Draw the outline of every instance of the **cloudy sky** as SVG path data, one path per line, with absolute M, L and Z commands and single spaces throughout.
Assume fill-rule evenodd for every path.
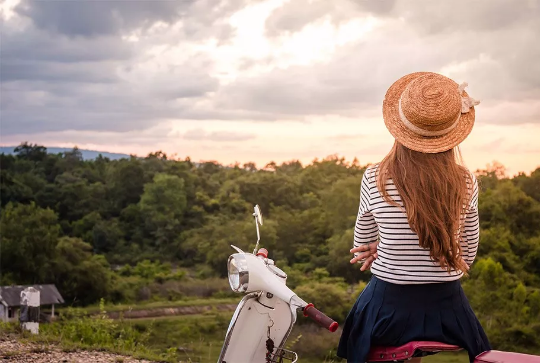
M 261 168 L 268 162 L 298 159 L 304 162 L 334 154 L 365 163 L 380 161 L 394 141 L 382 122 L 381 104 L 388 87 L 401 76 L 414 71 L 433 71 L 469 83 L 468 92 L 483 103 L 477 107 L 476 127 L 461 148 L 467 165 L 475 169 L 497 160 L 512 172 L 534 170 L 540 163 L 540 42 L 540 0 L 464 0 L 460 1 L 350 0 L 130 0 L 101 1 L 4 0 L 0 2 L 1 34 L 1 145 L 17 145 L 21 140 L 51 146 L 69 146 L 142 155 L 158 150 L 195 160 L 217 160 L 224 163 L 255 161 Z

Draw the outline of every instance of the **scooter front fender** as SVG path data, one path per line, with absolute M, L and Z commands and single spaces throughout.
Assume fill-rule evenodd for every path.
M 266 342 L 268 338 L 268 329 L 270 326 L 270 336 L 274 343 L 276 348 L 282 348 L 286 341 L 296 320 L 296 310 L 290 308 L 289 304 L 275 297 L 269 299 L 274 300 L 272 306 L 264 305 L 259 302 L 259 294 L 267 294 L 263 292 L 261 293 L 251 293 L 246 295 L 239 303 L 229 325 L 219 359 L 217 363 L 240 363 L 244 362 L 255 363 L 264 363 L 266 352 Z M 268 298 L 263 299 L 267 302 Z

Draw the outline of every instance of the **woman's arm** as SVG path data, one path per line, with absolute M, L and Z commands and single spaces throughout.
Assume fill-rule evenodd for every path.
M 464 226 L 464 241 L 465 245 L 463 245 L 463 258 L 469 266 L 473 263 L 477 254 L 479 239 L 479 225 L 478 202 L 479 189 L 477 180 L 473 175 L 472 195 L 468 210 L 465 217 Z
M 354 247 L 358 247 L 364 244 L 372 243 L 377 241 L 378 233 L 378 227 L 373 215 L 370 211 L 370 188 L 372 185 L 374 178 L 370 169 L 369 169 L 364 173 L 361 184 L 360 204 L 355 226 L 354 235 Z

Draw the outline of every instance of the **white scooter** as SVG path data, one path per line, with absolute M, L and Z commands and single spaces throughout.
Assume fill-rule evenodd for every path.
M 228 275 L 230 285 L 233 291 L 246 294 L 238 305 L 229 325 L 218 363 L 249 363 L 298 362 L 297 353 L 284 349 L 285 343 L 296 321 L 297 309 L 301 309 L 305 317 L 309 317 L 330 331 L 335 332 L 339 324 L 300 298 L 290 289 L 286 285 L 287 275 L 275 265 L 273 260 L 268 258 L 268 252 L 265 248 L 258 249 L 260 238 L 259 225 L 263 224 L 261 209 L 256 204 L 253 215 L 255 220 L 257 235 L 257 242 L 253 253 L 244 252 L 236 246 L 232 246 L 237 252 L 229 257 L 228 264 Z

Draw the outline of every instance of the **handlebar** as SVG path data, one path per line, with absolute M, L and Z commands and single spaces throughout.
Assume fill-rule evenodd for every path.
M 305 306 L 302 310 L 305 317 L 309 317 L 321 326 L 327 329 L 331 332 L 335 332 L 338 327 L 338 323 L 314 307 L 314 305 L 310 303 Z

